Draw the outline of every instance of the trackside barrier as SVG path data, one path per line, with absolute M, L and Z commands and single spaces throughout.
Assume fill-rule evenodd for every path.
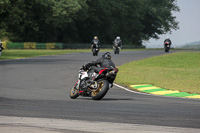
M 24 43 L 7 43 L 6 46 L 7 49 L 24 49 Z
M 7 47 L 6 42 L 2 42 L 3 48 L 6 49 Z
M 36 49 L 36 43 L 32 42 L 25 42 L 24 45 L 24 49 Z
M 76 44 L 75 42 L 75 44 L 63 43 L 63 49 L 86 49 L 91 48 L 91 44 L 86 44 L 88 43 L 83 44 L 85 43 L 80 44 Z
M 55 49 L 55 43 L 46 43 L 46 49 Z
M 36 43 L 36 49 L 46 49 L 46 43 Z
M 91 44 L 85 43 L 77 44 L 73 44 L 63 43 L 63 49 L 86 49 L 91 48 Z M 123 45 L 123 49 L 134 49 L 145 48 L 145 46 L 141 46 L 127 45 Z M 101 43 L 100 48 L 108 49 L 112 49 L 113 48 L 112 44 L 102 44 Z
M 8 43 L 4 42 L 3 45 L 5 49 L 89 49 L 91 48 L 91 44 L 87 43 L 82 43 L 78 44 L 72 43 L 74 44 L 70 43 L 53 43 L 55 42 L 49 43 L 32 42 L 28 42 L 20 43 L 22 42 L 16 43 L 10 43 L 10 42 Z M 123 45 L 123 49 L 132 49 L 145 48 L 145 46 L 137 46 L 127 45 Z M 101 47 L 102 48 L 112 49 L 112 44 L 102 44 Z
M 55 43 L 55 49 L 65 49 L 63 47 L 63 43 Z

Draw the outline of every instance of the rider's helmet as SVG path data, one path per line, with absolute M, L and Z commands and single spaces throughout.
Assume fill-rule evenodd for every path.
M 120 37 L 118 35 L 116 39 L 120 39 Z
M 111 59 L 111 57 L 110 52 L 107 52 L 101 56 L 106 59 Z
M 94 39 L 98 39 L 98 37 L 96 36 L 94 36 Z

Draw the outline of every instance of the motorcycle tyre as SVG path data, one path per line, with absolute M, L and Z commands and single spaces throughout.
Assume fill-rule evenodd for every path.
M 72 99 L 76 99 L 79 95 L 79 90 L 77 89 L 74 88 L 76 87 L 73 87 L 70 92 L 70 98 Z M 75 93 L 71 92 L 75 90 L 76 92 Z
M 118 49 L 117 54 L 119 54 L 119 50 Z
M 115 49 L 114 52 L 114 54 L 119 54 L 119 49 Z
M 97 56 L 98 52 L 94 49 L 93 50 L 93 56 Z
M 105 96 L 109 89 L 109 82 L 106 80 L 101 80 L 97 82 L 103 82 L 103 86 L 96 91 L 91 93 L 91 96 L 93 100 L 100 100 Z
M 169 52 L 169 48 L 165 48 L 165 52 Z
M 114 53 L 115 54 L 117 54 L 117 50 L 115 48 Z

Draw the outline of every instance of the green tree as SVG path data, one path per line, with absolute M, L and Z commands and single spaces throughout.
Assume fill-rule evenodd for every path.
M 0 37 L 8 37 L 12 41 L 20 41 L 57 42 L 68 42 L 72 43 L 81 42 L 90 42 L 94 36 L 98 36 L 102 43 L 111 43 L 116 36 L 121 36 L 125 44 L 141 45 L 144 40 L 148 40 L 151 38 L 158 38 L 158 35 L 164 34 L 171 31 L 173 29 L 178 29 L 178 23 L 172 13 L 179 11 L 176 0 L 106 0 L 0 0 Z
M 85 0 L 30 0 L 32 1 L 24 0 L 5 0 L 0 3 L 1 10 L 0 15 L 1 23 L 1 28 L 4 32 L 5 33 L 0 35 L 3 36 L 7 35 L 11 41 L 58 41 L 60 37 L 62 29 L 67 25 L 73 21 L 73 18 L 76 12 L 77 12 L 82 8 L 81 5 L 84 1 Z
M 96 0 L 94 1 L 90 0 L 87 1 L 88 7 L 88 11 L 84 21 L 78 21 L 79 26 L 78 27 L 78 31 L 83 31 L 81 32 L 84 42 L 88 36 L 91 38 L 96 35 L 101 39 L 103 43 L 111 43 L 116 36 L 121 36 L 124 42 L 127 44 L 141 45 L 144 40 L 148 40 L 151 38 L 158 38 L 158 35 L 163 34 L 169 32 L 173 29 L 178 29 L 178 22 L 176 22 L 176 17 L 173 16 L 172 13 L 180 10 L 176 4 L 176 0 L 122 0 L 124 1 L 118 0 Z

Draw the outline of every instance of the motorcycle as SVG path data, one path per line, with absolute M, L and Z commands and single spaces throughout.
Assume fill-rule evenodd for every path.
M 92 53 L 93 51 L 93 56 L 98 56 L 99 48 L 97 45 L 95 46 L 93 46 Z
M 98 56 L 99 48 L 98 43 L 99 42 L 95 40 L 93 46 L 92 44 L 92 48 L 93 56 Z
M 100 68 L 99 72 L 97 74 L 97 71 L 93 69 L 90 69 L 88 72 L 84 70 L 82 68 L 79 70 L 78 79 L 74 86 L 71 90 L 70 93 L 70 97 L 71 99 L 75 99 L 79 96 L 92 97 L 93 100 L 100 100 L 105 96 L 108 91 L 112 86 L 114 80 L 115 80 L 118 70 L 119 69 L 111 67 L 109 68 Z
M 165 42 L 164 44 L 165 50 L 165 52 L 169 52 L 170 47 L 169 42 Z
M 119 54 L 121 47 L 118 46 L 118 44 L 114 44 L 113 49 L 114 50 L 114 54 Z

